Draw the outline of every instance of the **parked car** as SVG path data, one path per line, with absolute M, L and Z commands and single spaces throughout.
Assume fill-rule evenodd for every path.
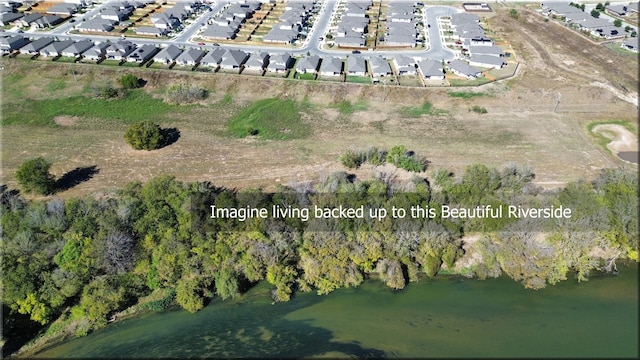
M 353 49 L 352 54 L 359 54 L 362 52 L 358 50 L 354 50 Z
M 206 44 L 204 42 L 200 42 L 199 41 L 198 45 L 202 46 Z

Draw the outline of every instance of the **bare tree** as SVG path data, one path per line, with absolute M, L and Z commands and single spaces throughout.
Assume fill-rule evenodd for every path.
M 106 271 L 112 273 L 122 273 L 130 270 L 134 263 L 135 258 L 134 249 L 134 240 L 132 236 L 122 231 L 114 231 L 105 240 L 104 263 Z

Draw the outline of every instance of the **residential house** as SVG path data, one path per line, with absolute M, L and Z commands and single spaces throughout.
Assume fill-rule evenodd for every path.
M 379 56 L 375 57 L 369 58 L 369 63 L 371 67 L 371 72 L 372 76 L 377 77 L 388 76 L 393 74 L 390 64 L 387 60 Z
M 154 61 L 165 64 L 170 64 L 174 62 L 178 56 L 182 53 L 182 49 L 174 45 L 169 45 L 158 52 L 154 58 Z
M 445 75 L 443 69 L 442 63 L 438 61 L 430 59 L 420 60 L 417 64 L 419 71 L 425 80 L 445 80 Z
M 267 71 L 279 73 L 284 72 L 291 68 L 291 64 L 293 60 L 290 54 L 285 53 L 283 54 L 275 54 L 270 56 L 268 60 Z
M 76 42 L 63 50 L 61 55 L 67 57 L 72 57 L 76 58 L 81 56 L 85 52 L 94 46 L 93 42 L 89 40 L 83 40 Z
M 62 51 L 73 44 L 74 44 L 74 41 L 69 39 L 70 40 L 55 41 L 44 47 L 39 52 L 41 56 L 50 57 L 56 57 L 61 55 Z
M 250 71 L 263 71 L 268 63 L 269 59 L 269 54 L 265 52 L 259 53 L 251 53 L 244 64 L 245 71 L 249 70 Z
M 299 59 L 296 65 L 296 71 L 299 73 L 317 73 L 320 64 L 321 58 L 315 54 L 310 56 Z
M 231 70 L 238 69 L 244 64 L 249 56 L 248 53 L 241 50 L 231 49 L 226 50 L 222 57 L 220 64 L 221 69 Z
M 191 47 L 184 50 L 183 53 L 178 56 L 175 60 L 177 65 L 186 66 L 193 66 L 197 65 L 204 56 L 206 51 L 196 48 Z
M 22 47 L 27 45 L 30 41 L 29 39 L 20 35 L 11 35 L 9 36 L 4 36 L 0 37 L 0 53 L 7 54 L 19 49 Z
M 468 51 L 470 55 L 485 55 L 489 56 L 502 57 L 504 54 L 501 48 L 497 46 L 493 45 L 494 46 L 472 46 L 474 45 L 470 46 Z
M 221 48 L 217 48 L 212 51 L 209 52 L 201 59 L 200 64 L 201 66 L 205 66 L 214 68 L 218 67 L 226 50 Z
M 622 17 L 627 15 L 627 7 L 628 6 L 619 4 L 620 5 L 606 5 L 605 8 L 605 12 L 611 15 Z
M 126 58 L 128 62 L 134 62 L 142 64 L 146 62 L 152 58 L 160 50 L 156 46 L 149 44 L 143 44 L 130 53 Z
M 6 13 L 0 14 L 0 26 L 7 26 L 23 17 L 23 15 L 19 13 L 8 12 Z
M 347 71 L 348 75 L 361 76 L 366 76 L 367 72 L 366 60 L 359 56 L 349 56 L 347 59 Z
M 75 13 L 79 10 L 79 6 L 75 4 L 67 3 L 59 3 L 48 8 L 46 12 L 46 13 L 55 15 L 64 16 L 70 16 Z
M 33 55 L 38 54 L 41 49 L 47 46 L 55 40 L 51 37 L 41 37 L 23 46 L 19 50 L 21 54 L 26 54 Z
M 482 74 L 481 70 L 459 59 L 456 59 L 449 62 L 448 66 L 451 71 L 452 72 L 457 75 L 463 77 L 467 79 L 475 79 L 481 76 Z
M 201 35 L 202 38 L 213 41 L 218 40 L 227 40 L 234 39 L 236 35 L 237 30 L 238 29 L 228 25 L 214 25 L 216 24 L 208 26 Z
M 34 13 L 30 14 L 25 15 L 21 18 L 14 21 L 14 24 L 23 27 L 29 27 L 39 19 L 43 16 L 42 15 L 38 13 Z
M 106 42 L 102 42 L 104 43 L 98 43 L 83 53 L 82 56 L 85 59 L 94 61 L 98 61 L 104 58 L 106 53 L 106 49 L 110 46 L 110 43 Z
M 128 55 L 136 49 L 136 45 L 128 40 L 119 40 L 118 42 L 112 43 L 107 47 L 106 52 L 106 58 L 110 60 L 125 60 Z
M 344 64 L 343 60 L 340 58 L 334 57 L 324 58 L 320 67 L 320 74 L 323 76 L 337 76 L 341 75 L 343 70 Z
M 57 15 L 45 15 L 35 21 L 36 26 L 39 28 L 51 28 L 56 25 L 60 23 L 64 20 L 63 18 Z
M 165 35 L 167 33 L 166 29 L 162 29 L 157 27 L 147 26 L 141 26 L 136 28 L 136 34 L 140 35 L 155 36 L 157 37 Z
M 395 67 L 398 76 L 407 75 L 416 75 L 416 64 L 415 60 L 407 56 L 401 55 L 396 55 L 392 61 Z
M 498 69 L 504 67 L 505 63 L 502 57 L 499 57 L 487 55 L 476 55 L 472 54 L 469 59 L 469 64 L 472 66 L 476 66 L 486 68 L 494 68 Z
M 75 26 L 76 29 L 81 32 L 109 32 L 113 30 L 116 23 L 112 20 L 103 19 L 99 18 L 94 18 L 83 22 Z

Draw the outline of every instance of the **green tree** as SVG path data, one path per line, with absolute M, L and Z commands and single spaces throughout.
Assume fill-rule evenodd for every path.
M 135 75 L 131 74 L 126 74 L 119 78 L 119 82 L 124 88 L 129 89 L 134 89 L 140 87 L 141 84 L 140 79 L 138 79 Z
M 44 195 L 51 194 L 55 189 L 55 180 L 53 176 L 50 172 L 51 162 L 41 157 L 31 159 L 27 160 L 20 165 L 16 172 L 16 178 L 26 193 L 35 192 L 33 193 Z
M 613 26 L 620 27 L 622 26 L 622 21 L 619 19 L 615 19 L 613 23 L 615 25 Z
M 596 18 L 599 18 L 600 14 L 601 13 L 597 10 L 595 9 L 593 10 L 592 10 L 590 14 L 592 14 L 590 15 Z
M 161 128 L 156 124 L 150 121 L 144 121 L 130 126 L 124 136 L 126 142 L 137 150 L 153 150 L 161 148 L 164 144 L 164 137 Z

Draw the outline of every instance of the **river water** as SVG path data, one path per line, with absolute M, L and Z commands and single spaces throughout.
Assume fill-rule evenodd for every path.
M 290 302 L 271 304 L 269 283 L 260 283 L 241 297 L 231 301 L 216 300 L 195 315 L 179 310 L 148 314 L 114 323 L 90 335 L 61 344 L 37 355 L 46 358 L 75 357 L 216 357 L 338 357 L 342 356 L 383 357 L 638 357 L 638 265 L 622 267 L 618 276 L 597 276 L 586 282 L 578 283 L 571 279 L 539 291 L 527 290 L 509 278 L 490 279 L 485 281 L 466 279 L 455 276 L 442 276 L 410 284 L 402 291 L 392 291 L 378 281 L 368 280 L 357 288 L 339 290 L 323 297 L 312 293 L 298 293 Z

